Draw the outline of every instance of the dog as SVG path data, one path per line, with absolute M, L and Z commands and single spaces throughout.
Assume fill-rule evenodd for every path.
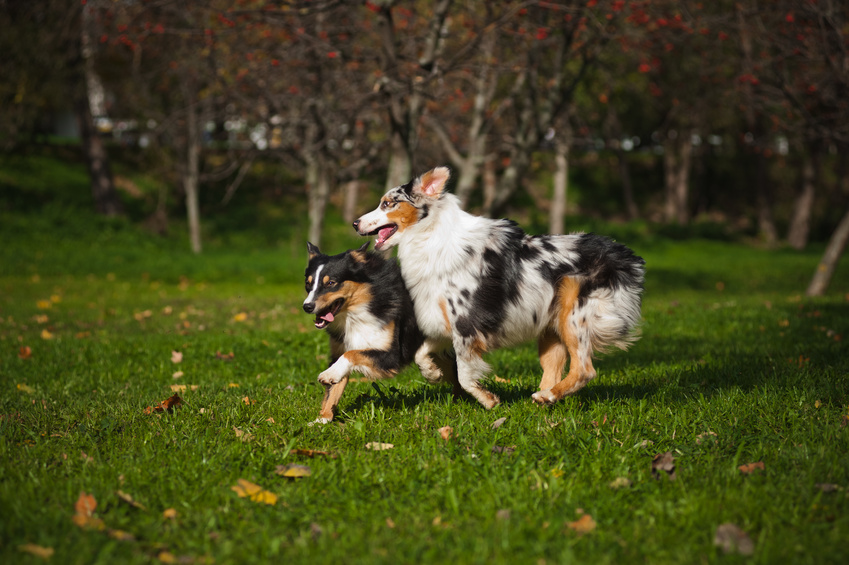
M 326 330 L 329 336 L 331 360 L 329 367 L 319 375 L 318 380 L 326 388 L 317 423 L 328 423 L 332 420 L 351 373 L 355 371 L 373 379 L 390 377 L 415 360 L 424 376 L 429 382 L 456 381 L 456 371 L 450 354 L 430 355 L 428 350 L 421 350 L 425 339 L 416 322 L 412 301 L 403 281 L 397 261 L 385 258 L 383 254 L 368 251 L 369 242 L 355 250 L 331 256 L 323 254 L 318 247 L 308 242 L 308 263 L 305 273 L 305 288 L 307 296 L 303 303 L 303 311 L 315 315 L 315 328 Z M 455 394 L 459 394 L 459 384 L 455 384 Z
M 412 298 L 418 324 L 426 338 L 422 348 L 432 353 L 454 346 L 459 385 L 488 409 L 498 406 L 500 399 L 480 383 L 490 369 L 481 355 L 495 349 L 536 339 L 543 373 L 538 389 L 531 398 L 540 405 L 550 405 L 577 391 L 596 376 L 591 358 L 613 347 L 625 349 L 638 337 L 645 262 L 625 246 L 603 236 L 586 233 L 567 235 L 527 235 L 514 221 L 474 216 L 462 210 L 456 196 L 445 191 L 451 173 L 447 167 L 438 167 L 403 185 L 389 190 L 381 199 L 378 208 L 355 221 L 353 227 L 361 236 L 376 236 L 375 249 L 384 251 L 396 246 L 404 280 Z M 567 359 L 571 359 L 567 376 L 561 378 Z

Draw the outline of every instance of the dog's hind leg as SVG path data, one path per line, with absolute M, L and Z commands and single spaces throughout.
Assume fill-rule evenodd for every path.
M 472 347 L 468 347 L 463 338 L 455 341 L 455 350 L 457 357 L 457 366 L 458 380 L 461 387 L 487 409 L 491 409 L 501 403 L 499 397 L 482 386 L 479 381 L 485 376 L 489 369 L 488 365 L 481 356 L 484 350 L 478 339 L 472 343 Z
M 559 295 L 560 308 L 558 318 L 558 332 L 563 345 L 568 352 L 570 360 L 569 372 L 563 380 L 555 384 L 550 388 L 544 388 L 541 382 L 541 390 L 532 395 L 532 399 L 539 404 L 553 404 L 567 395 L 572 394 L 583 388 L 588 381 L 595 377 L 596 373 L 592 365 L 592 347 L 589 328 L 585 317 L 591 314 L 581 307 L 578 297 L 580 286 L 577 280 L 566 277 L 561 283 Z M 543 381 L 547 380 L 544 374 Z
M 541 391 L 549 390 L 560 382 L 567 358 L 567 348 L 554 330 L 550 329 L 544 332 L 540 338 L 538 344 L 538 348 L 540 363 L 543 369 L 543 375 L 539 387 Z
M 349 380 L 346 376 L 337 383 L 332 385 L 325 385 L 325 392 L 320 411 L 319 418 L 312 423 L 329 423 L 334 418 L 336 406 L 337 406 Z

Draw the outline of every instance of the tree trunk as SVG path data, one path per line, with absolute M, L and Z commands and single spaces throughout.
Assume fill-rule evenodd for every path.
M 632 182 L 631 183 L 630 168 L 627 159 L 626 152 L 620 147 L 617 151 L 618 164 L 623 190 L 623 198 L 625 205 L 628 218 L 631 221 L 639 219 L 639 211 L 634 198 Z
M 320 159 L 316 157 L 310 157 L 307 162 L 306 178 L 308 195 L 309 217 L 308 240 L 316 246 L 320 246 L 327 204 L 330 192 L 330 181 L 326 166 L 322 166 Z
M 359 180 L 352 180 L 344 184 L 343 189 L 344 193 L 343 216 L 343 220 L 350 225 L 354 220 L 357 212 L 358 200 L 361 183 Z
M 554 234 L 560 234 L 564 233 L 564 217 L 566 212 L 567 202 L 569 149 L 568 140 L 559 140 L 556 145 L 556 153 L 555 157 L 556 169 L 554 176 L 554 180 L 553 195 L 550 212 L 549 227 L 549 233 Z
M 843 253 L 849 239 L 849 211 L 848 209 L 832 235 L 825 251 L 806 292 L 807 296 L 821 296 L 825 291 L 829 284 L 839 259 Z
M 484 210 L 490 209 L 495 198 L 496 190 L 497 178 L 494 158 L 489 158 L 484 162 L 483 175 L 483 202 L 482 206 Z
M 769 187 L 767 183 L 767 166 L 766 159 L 761 153 L 755 154 L 756 168 L 755 174 L 756 192 L 757 199 L 756 202 L 758 225 L 758 231 L 765 245 L 769 247 L 775 247 L 778 242 L 778 236 L 774 221 L 772 210 L 772 200 Z
M 818 164 L 818 156 L 814 149 L 810 149 L 810 152 L 806 153 L 802 167 L 802 184 L 801 189 L 796 199 L 788 235 L 788 244 L 796 250 L 803 250 L 807 245 L 810 228 L 810 222 L 814 198 Z
M 675 222 L 685 226 L 689 221 L 689 180 L 693 149 L 692 138 L 689 132 L 669 136 L 671 142 L 664 145 L 664 176 L 666 197 L 665 214 L 667 223 Z
M 412 176 L 412 160 L 408 150 L 399 132 L 393 132 L 391 140 L 391 148 L 385 191 L 404 184 L 411 180 Z
M 187 218 L 191 248 L 194 253 L 198 254 L 202 252 L 201 230 L 199 204 L 199 186 L 201 141 L 198 120 L 198 110 L 195 98 L 195 91 L 185 78 L 182 85 L 186 106 L 186 133 L 185 162 L 183 166 L 182 177 L 186 201 Z
M 87 99 L 81 100 L 76 104 L 82 144 L 86 158 L 90 177 L 90 184 L 96 211 L 101 214 L 108 216 L 115 216 L 123 214 L 123 207 L 115 189 L 107 152 L 103 142 L 96 129 Z

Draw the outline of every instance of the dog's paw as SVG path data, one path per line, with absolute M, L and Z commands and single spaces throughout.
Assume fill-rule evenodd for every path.
M 342 375 L 340 375 L 331 368 L 321 373 L 318 377 L 318 382 L 326 386 L 331 386 L 339 383 L 342 379 Z
M 330 423 L 333 420 L 329 418 L 324 418 L 320 417 L 313 421 L 308 424 L 310 427 L 316 425 L 316 424 L 320 424 L 322 425 Z
M 552 394 L 550 390 L 544 390 L 536 392 L 532 396 L 532 400 L 536 403 L 542 405 L 552 405 L 557 401 L 556 397 Z

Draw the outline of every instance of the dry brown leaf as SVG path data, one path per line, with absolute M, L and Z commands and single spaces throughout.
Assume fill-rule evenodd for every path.
M 756 462 L 742 465 L 737 468 L 744 474 L 751 474 L 758 470 L 765 471 L 765 464 L 761 461 Z
M 35 393 L 35 389 L 25 384 L 20 384 L 20 383 L 16 385 L 17 390 L 19 390 L 27 394 L 31 394 Z
M 256 400 L 253 400 L 248 397 L 250 396 L 246 396 L 242 398 L 242 402 L 246 405 L 250 406 L 256 403 Z
M 171 391 L 176 392 L 197 391 L 200 385 L 171 384 L 173 385 L 169 385 Z
M 120 541 L 135 541 L 135 537 L 130 533 L 122 530 L 110 529 L 108 531 L 108 535 L 113 538 Z
M 238 484 L 231 487 L 231 490 L 237 493 L 238 496 L 243 498 L 247 497 L 252 501 L 271 505 L 275 505 L 278 497 L 275 494 L 263 489 L 259 485 L 243 479 L 238 479 Z
M 166 551 L 162 551 L 157 555 L 157 559 L 162 563 L 167 564 L 173 564 L 177 563 L 177 558 L 171 553 Z
M 394 529 L 396 526 L 395 522 L 389 517 L 387 517 L 386 520 L 386 524 L 390 529 Z
M 232 351 L 228 353 L 224 354 L 223 355 L 220 351 L 216 351 L 215 356 L 218 360 L 227 361 L 232 361 L 234 358 L 234 354 Z
M 18 353 L 18 357 L 22 359 L 29 359 L 32 355 L 32 349 L 28 346 L 21 346 L 19 349 Z
M 581 535 L 588 533 L 594 530 L 597 524 L 589 514 L 584 514 L 575 521 L 566 524 L 567 528 Z
M 704 442 L 712 441 L 714 444 L 717 442 L 716 438 L 717 434 L 711 431 L 703 433 L 696 437 L 696 444 L 700 444 Z
M 183 353 L 179 351 L 175 350 L 172 350 L 171 355 L 171 359 L 172 363 L 177 364 L 181 363 L 183 359 Z
M 54 334 L 53 334 L 49 331 L 47 329 L 43 329 L 41 333 L 41 338 L 45 340 L 49 340 L 54 338 Z
M 651 469 L 652 475 L 655 479 L 659 479 L 663 476 L 667 476 L 671 480 L 676 480 L 674 458 L 671 452 L 664 452 L 666 453 L 656 455 L 653 459 Z
M 296 449 L 291 449 L 290 454 L 303 456 L 313 458 L 319 456 L 329 457 L 332 458 L 336 458 L 337 454 L 333 452 L 308 449 Z
M 184 372 L 182 371 L 177 371 L 172 374 L 172 378 L 174 379 L 178 379 L 183 377 L 184 376 Z
M 814 486 L 824 493 L 829 493 L 837 491 L 843 489 L 839 485 L 831 483 L 818 483 Z
M 237 438 L 244 442 L 250 442 L 254 436 L 250 433 L 240 429 L 236 427 L 233 427 Z
M 54 549 L 50 547 L 45 547 L 34 544 L 28 544 L 23 544 L 18 546 L 18 550 L 35 556 L 46 560 L 50 558 L 54 553 Z
M 164 510 L 161 516 L 165 519 L 169 519 L 173 520 L 177 518 L 177 511 L 173 508 L 169 508 L 165 510 Z
M 450 426 L 445 426 L 438 429 L 438 431 L 443 440 L 448 441 L 451 439 L 453 432 L 453 428 Z
M 145 506 L 134 500 L 132 496 L 120 490 L 116 490 L 116 495 L 123 501 L 131 506 L 142 510 L 146 510 Z
M 732 523 L 724 523 L 717 527 L 714 539 L 714 544 L 722 549 L 726 553 L 735 552 L 745 555 L 752 555 L 754 552 L 754 544 L 750 537 L 740 528 L 736 525 Z
M 507 418 L 505 417 L 501 417 L 492 423 L 491 428 L 492 429 L 496 429 L 500 427 L 506 422 Z
M 94 496 L 81 491 L 81 492 L 75 504 L 75 514 L 71 520 L 78 526 L 82 528 L 101 530 L 106 527 L 102 520 L 93 516 L 94 511 L 97 507 L 97 502 Z
M 387 450 L 394 448 L 394 444 L 389 443 L 375 442 L 370 442 L 365 445 L 366 450 L 367 449 L 376 451 Z
M 148 414 L 166 412 L 172 412 L 174 408 L 183 404 L 183 402 L 179 395 L 176 393 L 162 402 L 158 406 L 152 407 L 150 406 L 145 409 L 144 413 Z
M 628 488 L 632 486 L 632 482 L 629 478 L 625 477 L 618 477 L 609 483 L 610 488 L 617 489 L 624 488 Z
M 302 478 L 311 476 L 311 469 L 309 466 L 296 464 L 289 464 L 285 465 L 278 465 L 275 470 L 275 474 L 288 478 Z

